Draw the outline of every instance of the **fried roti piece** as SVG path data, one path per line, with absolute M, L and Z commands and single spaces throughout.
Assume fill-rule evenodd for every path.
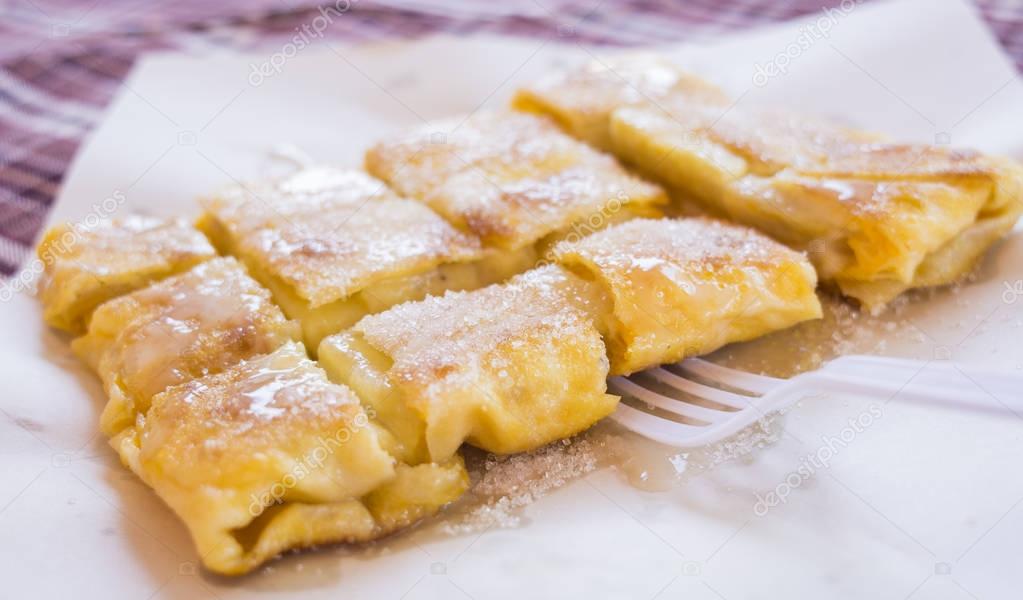
M 209 374 L 218 372 L 244 359 L 267 353 L 300 336 L 297 323 L 288 321 L 278 307 L 272 303 L 269 292 L 248 276 L 243 266 L 233 258 L 218 258 L 198 265 L 191 270 L 103 304 L 95 311 L 87 333 L 73 342 L 73 350 L 99 374 L 109 398 L 101 418 L 101 429 L 110 437 L 134 423 L 138 414 L 147 411 L 152 398 L 169 387 Z
M 486 247 L 514 250 L 558 238 L 579 225 L 595 229 L 636 216 L 658 217 L 667 198 L 661 188 L 634 177 L 609 156 L 593 150 L 560 131 L 556 124 L 545 117 L 513 112 L 479 112 L 472 115 L 431 123 L 397 138 L 377 144 L 366 153 L 366 169 L 402 194 L 424 202 L 461 230 L 480 238 Z
M 446 461 L 464 441 L 492 452 L 504 454 L 529 450 L 582 431 L 614 410 L 618 397 L 606 393 L 607 357 L 594 319 L 605 302 L 599 290 L 553 264 L 519 275 L 506 283 L 470 292 L 453 292 L 402 305 L 364 319 L 351 329 L 323 340 L 319 357 L 331 378 L 351 386 L 404 446 L 398 455 L 409 461 Z
M 733 111 L 724 116 L 680 102 L 664 108 L 630 107 L 614 112 L 611 131 L 617 151 L 659 178 L 739 222 L 753 226 L 794 247 L 808 251 L 822 279 L 875 312 L 907 289 L 951 283 L 967 274 L 986 250 L 1012 228 L 1023 210 L 1023 167 L 1011 160 L 940 147 L 885 142 L 879 136 L 792 115 Z
M 389 533 L 435 512 L 464 492 L 469 481 L 460 457 L 455 456 L 444 464 L 398 465 L 383 446 L 377 429 L 350 388 L 330 382 L 298 343 L 288 343 L 269 354 L 239 363 L 218 374 L 189 381 L 156 395 L 148 412 L 112 441 L 123 461 L 163 499 L 187 525 L 205 567 L 223 574 L 243 574 L 286 550 L 330 543 L 366 541 Z
M 77 334 L 85 330 L 94 309 L 105 301 L 131 292 L 171 275 L 185 271 L 199 263 L 217 256 L 215 250 L 201 233 L 182 220 L 134 216 L 100 223 L 88 229 L 68 224 L 58 225 L 47 231 L 37 249 L 37 253 L 45 268 L 39 291 L 45 321 L 53 327 Z
M 752 339 L 822 315 L 816 292 L 816 273 L 804 256 L 752 230 L 707 219 L 638 220 L 614 226 L 576 242 L 562 242 L 553 251 L 559 263 L 589 282 L 600 286 L 610 302 L 600 325 L 609 354 L 611 375 L 627 374 L 712 351 L 728 343 Z
M 630 53 L 618 57 L 595 60 L 577 69 L 552 72 L 539 80 L 518 90 L 513 100 L 513 107 L 519 110 L 550 116 L 569 134 L 606 152 L 613 152 L 609 130 L 611 113 L 616 109 L 623 106 L 657 103 L 671 97 L 684 96 L 704 103 L 727 106 L 730 102 L 728 96 L 719 88 L 680 69 L 671 62 L 655 54 L 643 53 Z

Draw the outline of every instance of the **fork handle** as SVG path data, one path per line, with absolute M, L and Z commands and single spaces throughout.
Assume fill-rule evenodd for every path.
M 931 403 L 940 403 L 961 407 L 999 412 L 1008 411 L 1023 419 L 1023 374 L 991 369 L 944 360 L 936 361 L 921 361 L 908 359 L 852 355 L 838 358 L 828 363 L 823 369 L 805 375 L 812 383 L 826 387 L 828 391 L 867 394 L 880 397 L 886 401 L 894 398 Z

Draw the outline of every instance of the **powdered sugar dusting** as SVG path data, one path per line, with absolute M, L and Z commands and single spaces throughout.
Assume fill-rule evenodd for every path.
M 547 266 L 530 271 L 503 284 L 468 292 L 449 292 L 441 297 L 429 297 L 419 302 L 402 304 L 386 312 L 363 319 L 355 327 L 372 343 L 394 357 L 394 371 L 399 377 L 426 385 L 457 386 L 464 382 L 476 384 L 482 371 L 497 373 L 509 365 L 485 361 L 500 360 L 500 354 L 494 351 L 502 344 L 538 343 L 543 331 L 563 339 L 576 339 L 580 345 L 594 350 L 597 345 L 604 364 L 593 365 L 606 370 L 606 359 L 600 339 L 584 307 L 589 288 L 582 281 L 555 266 Z
M 665 220 L 636 219 L 616 226 L 576 242 L 565 242 L 556 247 L 555 254 L 559 257 L 575 253 L 583 254 L 603 268 L 623 271 L 659 269 L 670 275 L 675 267 L 689 270 L 712 269 L 741 269 L 756 265 L 807 262 L 801 255 L 751 229 L 702 218 Z

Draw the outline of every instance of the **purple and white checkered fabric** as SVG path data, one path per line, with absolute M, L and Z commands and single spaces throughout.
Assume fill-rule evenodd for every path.
M 0 6 L 0 271 L 0 275 L 11 275 L 26 257 L 79 144 L 99 120 L 137 56 L 146 51 L 175 49 L 191 52 L 227 47 L 246 50 L 277 47 L 319 11 L 320 4 L 298 0 L 266 0 L 230 1 L 180 0 L 174 3 L 154 3 L 143 0 L 15 0 Z M 556 35 L 567 24 L 580 42 L 625 45 L 677 42 L 792 18 L 840 4 L 840 0 L 558 0 L 354 0 L 345 19 L 338 19 L 323 33 L 328 39 L 349 42 L 395 38 L 413 38 L 433 33 L 494 33 L 534 37 Z M 1023 68 L 1023 3 L 1018 0 L 976 0 L 978 9 L 1016 63 Z

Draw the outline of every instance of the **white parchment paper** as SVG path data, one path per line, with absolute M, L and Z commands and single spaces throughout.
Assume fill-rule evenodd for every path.
M 102 398 L 98 383 L 67 353 L 66 340 L 44 328 L 32 297 L 17 293 L 0 307 L 0 407 L 0 567 L 2 596 L 147 598 L 260 597 L 337 598 L 691 598 L 1015 598 L 1023 587 L 1023 478 L 1019 474 L 1023 421 L 1004 411 L 962 412 L 891 403 L 871 426 L 765 516 L 754 514 L 758 494 L 777 489 L 802 463 L 869 407 L 863 402 L 805 402 L 786 417 L 787 437 L 748 460 L 726 464 L 670 492 L 651 494 L 628 487 L 611 471 L 598 472 L 528 507 L 524 526 L 461 536 L 435 536 L 430 527 L 370 551 L 332 550 L 285 559 L 251 577 L 230 581 L 203 574 L 184 528 L 147 488 L 120 466 L 95 429 Z M 443 38 L 351 48 L 316 43 L 290 57 L 290 48 L 260 55 L 152 55 L 140 61 L 104 121 L 76 158 L 51 219 L 81 220 L 98 211 L 194 214 L 196 196 L 226 182 L 257 177 L 283 167 L 271 152 L 288 142 L 320 161 L 357 166 L 364 148 L 378 137 L 436 117 L 503 105 L 517 86 L 554 66 L 583 61 L 608 51 L 581 47 L 552 32 L 552 39 Z M 1023 84 L 967 2 L 908 0 L 861 6 L 855 2 L 801 21 L 698 45 L 665 49 L 683 64 L 728 88 L 742 105 L 773 104 L 831 115 L 910 140 L 967 146 L 1023 157 Z M 927 358 L 941 352 L 960 360 L 1023 368 L 1023 295 L 1013 292 L 1023 276 L 1023 237 L 1019 233 L 991 253 L 974 284 L 957 294 L 942 294 L 906 312 L 915 336 L 892 335 L 888 352 Z

